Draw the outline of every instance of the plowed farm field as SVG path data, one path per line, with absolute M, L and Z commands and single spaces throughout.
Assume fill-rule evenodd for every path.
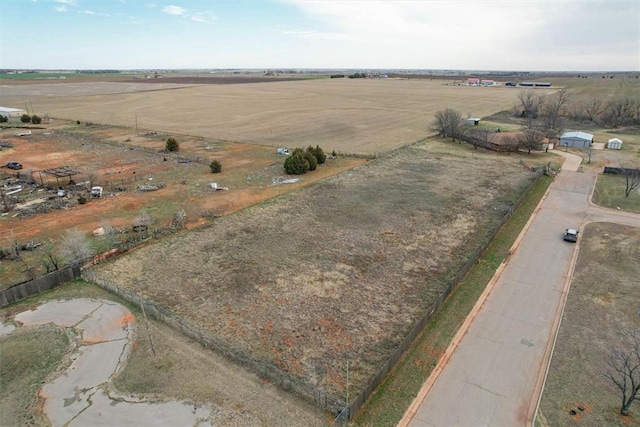
M 423 139 L 436 111 L 451 108 L 475 117 L 481 117 L 513 107 L 520 89 L 503 87 L 474 87 L 454 85 L 448 80 L 370 79 L 320 79 L 234 84 L 194 84 L 194 78 L 181 83 L 166 83 L 157 78 L 158 83 L 96 82 L 51 83 L 11 85 L 3 85 L 0 94 L 0 105 L 23 108 L 27 102 L 38 115 L 77 121 L 122 126 L 180 135 L 191 135 L 221 140 L 275 146 L 302 147 L 319 145 L 329 152 L 358 153 L 378 153 Z M 541 94 L 555 89 L 535 89 Z

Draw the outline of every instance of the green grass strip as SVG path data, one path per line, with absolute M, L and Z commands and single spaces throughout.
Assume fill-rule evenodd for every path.
M 480 262 L 475 265 L 445 302 L 442 308 L 427 325 L 400 361 L 361 409 L 352 424 L 358 426 L 395 426 L 400 420 L 443 354 L 498 268 L 507 255 L 514 242 L 524 227 L 552 181 L 549 177 L 543 176 L 507 222 L 498 233 L 493 241 L 480 258 Z

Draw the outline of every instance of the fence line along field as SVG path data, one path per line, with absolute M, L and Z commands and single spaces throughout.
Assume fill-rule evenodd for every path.
M 490 88 L 451 85 L 439 80 L 369 79 L 318 79 L 314 80 L 218 85 L 174 86 L 160 85 L 158 90 L 147 90 L 155 84 L 123 84 L 122 93 L 114 93 L 114 82 L 74 83 L 72 98 L 65 91 L 65 84 L 8 86 L 0 98 L 0 105 L 24 105 L 27 98 L 39 114 L 57 118 L 109 124 L 176 134 L 193 135 L 222 140 L 292 147 L 318 145 L 329 151 L 368 153 L 382 152 L 423 138 L 436 111 L 446 108 L 453 108 L 477 118 L 513 107 L 520 89 L 502 87 Z M 536 89 L 540 94 L 552 92 L 556 89 Z
M 364 388 L 415 322 L 489 234 L 535 174 L 518 164 L 518 158 L 478 152 L 464 146 L 431 141 L 398 150 L 351 170 L 215 221 L 210 227 L 167 239 L 92 269 L 103 280 L 117 284 L 155 302 L 187 320 L 203 326 L 229 344 L 273 364 L 297 378 L 341 399 L 347 386 L 345 364 L 349 360 L 349 390 L 354 395 Z

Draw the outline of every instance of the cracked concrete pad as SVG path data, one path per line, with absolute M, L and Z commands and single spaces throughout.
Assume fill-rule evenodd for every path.
M 87 317 L 78 324 L 77 328 L 82 329 L 82 340 L 87 343 L 96 343 L 131 338 L 129 324 L 134 320 L 133 316 L 129 310 L 120 304 L 111 304 L 105 303 L 92 312 L 91 316 Z
M 74 300 L 52 301 L 43 304 L 34 310 L 30 310 L 20 313 L 15 316 L 15 321 L 26 326 L 33 326 L 51 323 L 66 327 L 71 327 L 77 324 L 92 312 L 100 307 L 104 303 L 88 299 L 72 299 Z
M 3 324 L 0 320 L 0 336 L 9 335 L 15 328 L 15 326 L 11 324 Z
M 79 412 L 89 405 L 87 401 L 89 395 L 98 386 L 109 380 L 120 364 L 121 355 L 128 349 L 126 340 L 120 340 L 78 347 L 78 356 L 64 373 L 52 382 L 43 386 L 40 395 L 45 398 L 44 410 L 53 425 L 63 425 L 71 419 Z
M 197 426 L 199 422 L 207 420 L 210 416 L 210 411 L 200 407 L 195 407 L 191 404 L 173 401 L 162 403 L 140 403 L 120 402 L 109 398 L 102 389 L 92 396 L 92 405 L 84 411 L 68 424 L 71 426 L 117 426 L 130 425 L 133 419 L 137 427 L 150 426 Z

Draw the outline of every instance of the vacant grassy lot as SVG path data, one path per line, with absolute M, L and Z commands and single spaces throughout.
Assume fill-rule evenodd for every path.
M 518 164 L 516 157 L 476 152 L 464 145 L 433 141 L 406 148 L 324 181 L 216 221 L 210 227 L 168 239 L 96 268 L 102 277 L 160 303 L 178 315 L 206 327 L 221 338 L 336 396 L 342 396 L 346 385 L 344 366 L 350 360 L 350 393 L 359 393 L 413 324 L 496 225 L 534 175 Z
M 510 108 L 517 99 L 518 89 L 451 86 L 439 80 L 351 79 L 317 79 L 313 80 L 247 84 L 180 86 L 169 87 L 165 84 L 99 82 L 89 83 L 20 85 L 3 87 L 0 105 L 22 107 L 28 98 L 38 114 L 58 118 L 123 126 L 174 134 L 193 135 L 214 139 L 275 146 L 304 147 L 317 144 L 329 151 L 371 153 L 384 151 L 419 140 L 425 136 L 436 111 L 449 107 L 480 117 Z M 551 88 L 538 93 L 554 92 Z
M 640 425 L 640 402 L 635 402 L 628 417 L 619 416 L 621 395 L 617 388 L 603 375 L 607 367 L 606 362 L 612 348 L 628 345 L 628 340 L 624 334 L 640 330 L 640 317 L 637 313 L 640 299 L 640 229 L 608 223 L 593 223 L 586 227 L 580 245 L 580 250 L 573 278 L 541 402 L 537 419 L 537 426 L 616 426 Z
M 62 362 L 64 355 L 70 350 L 68 336 L 61 330 L 54 327 L 42 327 L 16 332 L 10 337 L 0 337 L 0 424 L 6 426 L 29 425 L 47 425 L 38 417 L 37 410 L 38 391 L 42 385 L 57 369 Z
M 624 176 L 605 174 L 598 176 L 593 194 L 592 201 L 597 204 L 606 207 L 614 209 L 620 209 L 626 211 L 640 213 L 640 187 L 632 191 L 629 195 L 629 197 L 625 197 L 625 187 L 626 185 Z

